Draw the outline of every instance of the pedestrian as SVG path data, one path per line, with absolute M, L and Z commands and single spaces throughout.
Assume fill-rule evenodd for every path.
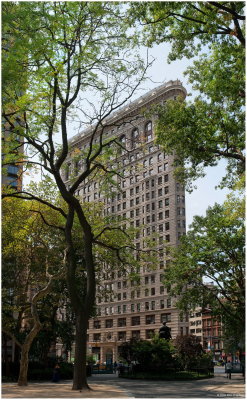
M 60 367 L 57 363 L 54 368 L 53 373 L 52 382 L 58 383 L 60 380 Z
M 115 374 L 117 370 L 117 365 L 118 367 L 116 360 L 113 365 L 113 370 Z
M 226 364 L 226 368 L 227 378 L 231 379 L 232 365 L 230 361 L 229 360 Z

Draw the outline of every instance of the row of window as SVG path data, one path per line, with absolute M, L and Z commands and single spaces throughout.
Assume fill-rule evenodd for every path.
M 106 340 L 112 340 L 112 339 L 120 341 L 126 341 L 127 339 L 127 332 L 125 331 L 120 331 L 117 333 L 117 337 L 111 332 L 109 332 L 105 335 L 104 336 Z M 146 329 L 145 332 L 145 337 L 146 339 L 150 339 L 156 334 L 154 333 L 158 333 L 158 330 L 152 329 Z M 140 339 L 141 337 L 141 331 L 139 330 L 134 330 L 128 333 L 130 334 L 132 339 Z M 101 342 L 103 338 L 101 334 L 102 333 L 94 333 L 93 336 L 93 341 L 96 342 Z M 180 327 L 180 335 L 188 335 L 189 333 L 189 328 L 187 327 Z M 220 347 L 216 347 L 215 345 L 215 349 Z
M 83 188 L 82 193 L 86 194 L 86 192 L 90 192 L 93 190 L 98 190 L 96 189 L 100 187 L 100 184 L 96 182 L 92 183 L 94 184 L 89 184 Z M 150 180 L 146 180 L 146 181 L 142 183 L 142 191 L 151 187 L 155 187 L 155 181 L 156 180 L 152 179 Z M 126 197 L 126 192 L 124 191 L 122 192 L 117 194 L 117 200 L 125 199 Z M 167 182 L 167 177 L 166 180 L 161 175 L 157 180 L 158 185 L 160 185 L 164 182 Z M 184 190 L 184 187 L 178 183 L 176 183 L 176 187 L 177 191 L 182 190 Z M 139 186 L 137 186 L 135 190 L 135 194 L 139 193 Z M 107 198 L 108 202 L 110 201 L 114 202 L 114 198 Z M 168 193 L 169 188 L 167 186 L 165 189 L 165 193 Z M 134 194 L 134 190 L 133 187 L 131 192 L 130 190 L 130 195 Z
M 148 167 L 146 166 L 151 165 L 157 160 L 157 163 L 159 163 L 163 161 L 163 160 L 169 156 L 165 155 L 163 154 L 165 153 L 158 153 L 156 159 L 156 156 L 151 156 L 149 159 L 145 159 L 143 162 L 143 167 Z M 135 153 L 128 156 L 130 157 L 126 158 L 124 157 L 122 161 L 122 164 L 125 165 L 135 162 L 140 159 L 144 155 L 141 153 L 137 152 Z M 150 154 L 158 149 L 154 146 L 149 146 L 148 150 Z M 119 163 L 118 166 L 119 167 L 120 167 Z
M 150 288 L 146 288 L 145 290 L 144 288 L 145 297 L 154 296 L 156 291 L 155 288 L 148 289 Z M 125 292 L 121 293 L 117 293 L 117 296 L 116 294 L 115 299 L 119 301 L 123 300 L 127 300 L 127 293 Z M 132 299 L 141 297 L 141 294 L 140 289 L 135 290 L 137 291 L 132 291 L 130 294 L 130 298 Z M 160 286 L 159 293 L 160 294 L 164 294 L 164 286 Z M 137 309 L 138 312 L 141 309 Z M 156 294 L 158 294 L 157 292 Z
M 130 311 L 133 312 L 147 311 L 151 310 L 160 309 L 171 308 L 172 304 L 171 300 L 172 299 L 168 298 L 166 299 L 162 299 L 158 301 L 149 301 L 142 303 L 131 304 L 129 308 L 127 304 L 126 304 L 114 306 L 102 307 L 101 309 L 99 306 L 97 312 L 98 316 L 103 315 L 111 315 L 115 313 L 120 314 L 124 314 Z M 126 294 L 124 295 L 120 293 L 118 294 L 121 301 L 121 297 L 124 301 L 124 296 L 128 297 L 127 296 Z M 144 295 L 149 296 L 149 293 Z
M 110 332 L 109 331 L 106 335 L 106 340 L 112 340 L 112 339 L 125 342 L 127 339 L 127 332 L 125 331 L 121 331 L 117 333 L 117 336 L 112 336 L 114 335 Z M 145 338 L 147 339 L 151 339 L 155 334 L 155 329 L 146 329 L 145 332 Z M 141 334 L 139 330 L 138 331 L 134 330 L 135 331 L 131 331 L 131 338 L 134 339 L 140 339 Z M 93 341 L 96 342 L 100 342 L 102 341 L 102 337 L 101 333 L 94 333 L 93 336 Z
M 171 314 L 169 313 L 164 313 L 159 316 L 154 314 L 148 315 L 145 316 L 145 323 L 148 324 L 160 323 L 167 322 L 171 322 Z M 105 321 L 95 320 L 93 322 L 93 329 L 109 328 L 113 328 L 114 324 L 114 320 L 112 319 L 106 319 Z M 140 316 L 134 316 L 130 318 L 130 324 L 131 326 L 140 325 Z M 124 318 L 118 318 L 116 322 L 117 327 L 123 327 L 127 326 L 127 320 L 124 316 Z
M 129 179 L 129 182 L 127 186 L 127 180 L 122 180 L 122 187 L 124 188 L 135 183 L 139 182 L 140 178 L 141 178 L 140 175 L 135 175 L 135 177 L 131 176 Z M 162 183 L 162 179 L 163 178 L 164 183 L 168 182 L 169 180 L 169 174 L 165 174 L 163 177 L 158 178 L 158 184 L 160 184 Z M 145 179 L 148 175 L 148 174 L 152 175 L 153 173 L 150 169 L 151 173 L 147 171 L 146 170 L 143 174 L 143 176 Z M 154 179 L 151 180 L 154 182 Z M 160 178 L 161 178 L 160 181 L 159 180 L 159 178 Z
M 134 128 L 134 129 L 131 134 L 130 146 L 127 146 L 132 148 L 133 149 L 140 145 L 143 141 L 145 142 L 149 142 L 151 141 L 153 136 L 152 129 L 152 122 L 150 121 L 146 123 L 144 130 L 144 135 L 141 140 L 138 128 Z M 125 147 L 127 143 L 127 140 L 129 143 L 129 139 L 125 136 L 127 135 L 122 135 L 119 140 L 121 144 L 121 146 Z M 78 173 L 82 163 L 80 161 L 83 161 L 82 160 L 74 162 L 74 171 L 77 175 Z M 65 179 L 68 180 L 71 172 L 71 163 L 69 162 L 66 169 L 65 174 Z M 154 151 L 155 150 L 154 146 L 150 146 L 149 151 L 150 152 Z M 122 147 L 119 152 L 123 154 L 126 150 Z M 93 143 L 97 143 L 99 142 L 99 138 L 95 138 Z M 114 135 L 114 128 L 111 132 L 105 133 L 107 134 L 112 133 L 110 134 Z M 89 146 L 89 142 L 88 144 L 83 146 L 85 151 L 85 148 Z
M 168 171 L 168 163 L 163 164 L 165 165 L 159 165 L 157 168 L 157 172 L 160 173 L 164 171 L 164 172 Z M 126 177 L 128 176 L 129 177 L 134 175 L 135 173 L 132 168 L 127 170 L 124 169 L 123 172 L 123 176 Z M 152 175 L 154 174 L 154 170 L 155 169 L 151 168 L 147 170 L 146 169 L 143 173 L 143 176 L 144 178 L 148 176 L 148 175 Z M 147 168 L 147 160 L 144 160 L 143 164 L 143 168 Z M 149 166 L 153 164 L 153 157 L 151 157 L 149 161 L 151 160 L 151 164 L 149 164 Z
M 139 129 L 138 128 L 134 128 L 131 133 L 130 137 L 130 146 L 132 149 L 137 147 L 138 146 L 142 143 L 142 140 Z M 153 135 L 152 128 L 152 123 L 153 122 L 149 121 L 145 124 L 144 129 L 144 138 L 143 136 L 144 141 L 148 142 L 152 140 Z M 127 142 L 129 139 L 126 135 L 122 135 L 120 138 L 120 141 L 123 146 L 124 146 L 128 143 Z

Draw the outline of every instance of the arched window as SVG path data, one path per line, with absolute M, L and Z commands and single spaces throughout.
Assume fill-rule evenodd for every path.
M 126 136 L 124 135 L 122 135 L 119 140 L 120 140 L 121 146 L 124 146 L 120 148 L 120 152 L 122 155 L 125 151 L 124 147 L 125 148 L 126 146 Z
M 149 141 L 148 142 L 152 139 L 152 122 L 150 121 L 146 123 L 145 128 L 145 141 Z
M 137 146 L 139 138 L 139 131 L 136 127 L 132 132 L 131 137 L 131 142 L 132 148 L 135 148 Z
M 123 144 L 127 143 L 126 142 L 126 136 L 124 135 L 123 134 L 120 138 L 120 142 Z

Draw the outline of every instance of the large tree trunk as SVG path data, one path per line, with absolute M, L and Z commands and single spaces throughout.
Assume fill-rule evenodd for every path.
M 83 314 L 83 309 L 80 314 L 76 316 L 76 322 L 75 345 L 75 357 L 74 370 L 73 385 L 72 390 L 88 390 L 90 389 L 87 383 L 86 364 L 86 349 L 87 337 L 86 339 L 87 331 L 87 322 L 85 317 Z
M 20 368 L 18 380 L 18 386 L 26 386 L 28 385 L 27 378 L 28 369 L 29 357 L 28 358 L 29 354 L 30 345 L 32 344 L 27 343 L 25 344 L 23 344 L 21 351 Z

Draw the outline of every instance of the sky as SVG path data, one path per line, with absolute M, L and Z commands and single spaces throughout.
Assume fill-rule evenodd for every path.
M 190 193 L 186 193 L 186 219 L 187 229 L 192 222 L 194 215 L 206 215 L 206 210 L 209 206 L 213 206 L 216 202 L 221 204 L 226 198 L 226 195 L 230 192 L 226 189 L 221 190 L 215 187 L 220 184 L 222 178 L 225 174 L 225 161 L 221 161 L 217 167 L 211 167 L 206 169 L 206 176 L 195 181 L 197 189 Z M 187 79 L 184 75 L 186 68 L 192 64 L 192 61 L 187 59 L 177 60 L 169 64 L 167 62 L 167 56 L 169 52 L 169 44 L 160 44 L 155 46 L 151 49 L 149 49 L 149 55 L 155 58 L 155 60 L 149 71 L 150 81 L 144 84 L 146 91 L 150 90 L 166 81 L 179 79 L 190 95 L 192 100 L 194 93 L 190 84 L 188 84 Z
M 154 61 L 148 72 L 149 79 L 144 82 L 132 100 L 139 97 L 154 88 L 167 81 L 179 79 L 187 90 L 188 94 L 192 94 L 191 100 L 196 93 L 194 93 L 190 84 L 188 84 L 187 79 L 184 75 L 186 68 L 192 64 L 192 61 L 187 59 L 177 60 L 169 64 L 167 62 L 167 58 L 170 48 L 170 46 L 166 43 L 156 45 L 148 51 L 150 59 L 154 58 Z M 213 206 L 215 202 L 222 203 L 226 198 L 226 194 L 230 192 L 226 189 L 222 190 L 215 188 L 220 182 L 225 173 L 225 161 L 220 162 L 218 167 L 211 167 L 206 170 L 207 173 L 205 177 L 196 181 L 195 184 L 198 188 L 191 193 L 186 193 L 186 221 L 187 229 L 192 222 L 194 215 L 205 215 L 208 206 Z M 31 176 L 24 178 L 24 184 L 28 184 L 32 180 L 38 179 L 38 177 Z M 140 51 L 145 59 L 147 55 L 147 48 L 144 48 Z M 74 136 L 77 133 L 71 125 L 70 133 L 70 137 Z

